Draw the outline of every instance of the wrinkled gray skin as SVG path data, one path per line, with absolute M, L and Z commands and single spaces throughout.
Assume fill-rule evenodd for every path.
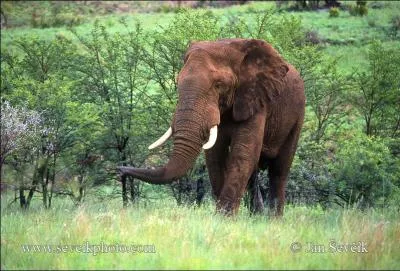
M 227 214 L 236 213 L 250 177 L 255 170 L 268 168 L 270 182 L 269 205 L 276 215 L 282 215 L 285 198 L 285 186 L 304 118 L 305 100 L 303 82 L 295 68 L 284 61 L 278 53 L 267 43 L 261 40 L 230 39 L 213 42 L 193 42 L 185 54 L 185 63 L 179 74 L 178 81 L 179 99 L 171 127 L 173 131 L 173 149 L 169 160 L 165 166 L 154 169 L 144 169 L 128 167 L 118 167 L 120 176 L 131 176 L 153 184 L 166 184 L 182 176 L 192 167 L 204 144 L 208 140 L 210 128 L 218 124 L 218 135 L 215 145 L 210 149 L 205 151 L 207 166 L 214 196 L 217 200 L 217 210 Z

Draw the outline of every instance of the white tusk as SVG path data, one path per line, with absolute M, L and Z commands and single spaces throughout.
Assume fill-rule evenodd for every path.
M 218 129 L 217 124 L 210 129 L 210 133 L 208 142 L 203 145 L 203 149 L 207 150 L 213 147 L 216 141 L 218 132 Z
M 156 141 L 147 148 L 149 149 L 153 149 L 160 146 L 171 137 L 172 133 L 172 128 L 170 127 L 163 136 L 162 136 Z

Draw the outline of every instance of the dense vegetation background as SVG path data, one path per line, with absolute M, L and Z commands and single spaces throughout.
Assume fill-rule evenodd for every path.
M 354 240 L 371 235 L 371 242 L 381 249 L 348 265 L 346 256 L 339 261 L 336 256 L 315 258 L 305 257 L 300 262 L 303 268 L 325 268 L 326 259 L 332 268 L 394 267 L 400 253 L 393 240 L 400 237 L 398 218 L 400 198 L 400 19 L 400 5 L 395 2 L 278 1 L 274 2 L 225 1 L 115 2 L 85 1 L 45 2 L 1 1 L 1 144 L 2 232 L 2 268 L 40 268 L 49 264 L 55 268 L 83 268 L 82 262 L 96 268 L 118 268 L 118 256 L 108 256 L 97 262 L 79 255 L 57 261 L 46 256 L 30 255 L 20 262 L 10 261 L 19 256 L 15 245 L 26 242 L 62 242 L 67 235 L 76 243 L 86 240 L 129 240 L 131 230 L 137 241 L 157 243 L 158 249 L 166 251 L 170 242 L 177 242 L 172 232 L 161 241 L 157 238 L 164 235 L 162 223 L 187 237 L 178 242 L 189 241 L 192 254 L 176 258 L 176 250 L 169 248 L 168 253 L 155 255 L 146 266 L 146 254 L 135 263 L 129 262 L 125 267 L 230 268 L 265 268 L 284 267 L 291 253 L 286 251 L 273 260 L 263 252 L 273 255 L 275 248 L 287 248 L 297 238 L 291 226 L 303 221 L 298 232 L 303 239 L 322 238 L 324 227 L 334 225 L 328 235 L 332 238 L 347 238 L 361 226 L 361 233 Z M 116 181 L 116 165 L 154 166 L 163 164 L 167 158 L 171 145 L 151 151 L 146 148 L 168 128 L 177 99 L 176 76 L 183 63 L 182 57 L 190 41 L 233 37 L 265 39 L 302 73 L 306 86 L 307 105 L 305 123 L 287 189 L 289 208 L 283 222 L 270 222 L 268 232 L 264 232 L 266 218 L 259 216 L 249 219 L 245 206 L 250 204 L 247 194 L 238 220 L 228 226 L 232 231 L 219 229 L 226 221 L 213 215 L 213 203 L 203 157 L 199 157 L 194 169 L 178 182 L 164 187 L 154 186 L 132 179 L 121 184 Z M 259 172 L 259 187 L 264 200 L 268 192 L 266 172 Z M 47 238 L 19 238 L 14 244 L 9 241 L 27 230 Z M 314 218 L 321 232 L 310 237 L 307 232 Z M 220 251 L 228 260 L 221 259 L 213 263 L 204 259 Z M 225 232 L 237 236 L 225 247 L 220 247 Z M 275 235 L 278 230 L 284 236 L 271 246 L 265 239 Z M 49 227 L 66 228 L 61 236 Z M 225 249 L 239 244 L 237 254 Z M 253 230 L 243 237 L 241 233 L 247 226 Z M 237 256 L 248 250 L 249 254 L 236 261 Z M 36 227 L 37 219 L 50 222 Z M 134 220 L 144 223 L 139 227 Z M 191 208 L 203 204 L 200 209 Z

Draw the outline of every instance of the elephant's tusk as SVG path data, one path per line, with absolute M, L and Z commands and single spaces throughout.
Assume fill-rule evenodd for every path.
M 207 150 L 213 147 L 216 141 L 218 132 L 218 129 L 217 124 L 210 129 L 210 133 L 208 142 L 203 145 L 203 149 Z
M 172 133 L 172 128 L 170 127 L 163 136 L 162 136 L 156 141 L 147 148 L 149 149 L 153 149 L 160 146 L 171 137 Z

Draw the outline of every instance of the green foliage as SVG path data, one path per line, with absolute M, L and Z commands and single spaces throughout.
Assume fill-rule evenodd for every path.
M 63 71 L 64 73 L 65 64 L 75 48 L 69 44 L 69 41 L 62 37 L 58 37 L 50 42 L 48 41 L 42 40 L 37 37 L 30 37 L 30 40 L 25 37 L 15 41 L 15 43 L 23 53 L 24 57 L 21 64 L 22 64 L 27 75 L 33 79 L 43 83 L 48 79 L 50 75 Z
M 83 103 L 75 101 L 66 102 L 67 112 L 64 125 L 70 130 L 71 141 L 73 141 L 73 147 L 66 150 L 62 157 L 62 164 L 69 166 L 63 169 L 63 174 L 67 175 L 71 178 L 64 189 L 71 188 L 72 198 L 79 202 L 84 200 L 83 195 L 76 195 L 80 188 L 88 191 L 94 184 L 102 183 L 107 176 L 106 172 L 104 172 L 103 163 L 103 154 L 100 150 L 104 142 L 101 140 L 106 132 L 106 128 L 104 122 L 101 118 L 102 114 L 102 109 L 99 105 L 92 103 Z
M 2 65 L 6 71 L 6 83 L 4 93 L 5 98 L 15 104 L 25 104 L 28 108 L 40 112 L 42 119 L 39 129 L 41 130 L 40 137 L 33 149 L 34 153 L 30 155 L 21 154 L 13 159 L 22 165 L 15 168 L 18 175 L 16 181 L 19 185 L 21 206 L 28 207 L 35 191 L 41 186 L 41 191 L 43 198 L 43 203 L 46 208 L 50 206 L 55 186 L 56 172 L 59 168 L 59 159 L 67 149 L 73 146 L 73 142 L 70 127 L 65 125 L 67 110 L 66 104 L 70 99 L 71 89 L 74 85 L 68 77 L 68 69 L 65 65 L 69 57 L 74 50 L 73 46 L 63 39 L 59 39 L 51 41 L 44 41 L 33 37 L 29 39 L 19 39 L 15 41 L 19 52 L 19 57 L 8 51 Z M 25 179 L 24 164 L 31 164 L 32 172 Z M 24 193 L 25 189 L 29 191 L 26 201 Z
M 160 89 L 155 95 L 155 99 L 158 105 L 169 111 L 170 116 L 177 98 L 177 85 L 176 78 L 183 64 L 183 55 L 191 41 L 202 40 L 214 40 L 218 38 L 219 32 L 215 25 L 218 24 L 218 19 L 209 11 L 193 11 L 182 9 L 175 15 L 173 20 L 167 26 L 163 27 L 153 33 L 150 46 L 152 48 L 145 60 L 153 75 L 153 79 Z M 168 127 L 170 120 L 165 120 Z
M 369 64 L 365 72 L 357 72 L 355 76 L 355 80 L 358 88 L 358 92 L 354 94 L 354 103 L 364 118 L 365 122 L 365 131 L 367 135 L 379 135 L 393 137 L 399 137 L 400 128 L 399 125 L 400 117 L 398 113 L 400 110 L 400 69 L 399 65 L 400 59 L 397 49 L 385 49 L 380 42 L 376 41 L 370 45 L 368 53 Z
M 228 17 L 228 20 L 222 27 L 221 37 L 226 38 L 247 38 L 262 39 L 269 42 L 285 57 L 289 57 L 294 50 L 301 44 L 305 43 L 305 35 L 300 18 L 289 14 L 280 14 L 278 16 L 275 9 L 269 8 L 268 9 L 258 10 L 257 12 L 250 14 L 246 14 L 246 17 L 240 16 L 232 16 Z
M 1 120 L 0 118 L 1 131 L 0 166 L 0 173 L 3 174 L 2 167 L 5 162 L 18 160 L 15 158 L 19 156 L 24 156 L 24 157 L 33 155 L 37 150 L 37 146 L 40 141 L 40 137 L 43 131 L 39 128 L 42 121 L 41 115 L 37 112 L 22 106 L 13 107 L 7 100 L 1 100 Z M 3 181 L 2 175 L 0 177 Z
M 396 15 L 392 17 L 391 21 L 391 25 L 389 31 L 391 36 L 396 37 L 397 37 L 400 31 L 400 15 Z
M 68 10 L 68 6 L 61 5 L 60 3 L 53 3 L 50 9 L 50 11 L 46 9 L 40 10 L 33 10 L 31 18 L 31 23 L 32 27 L 36 28 L 37 27 L 44 28 L 62 26 L 74 26 L 83 23 L 84 17 L 81 15 Z
M 293 204 L 319 205 L 326 209 L 335 206 L 344 206 L 345 204 L 342 200 L 335 195 L 335 185 L 332 181 L 332 176 L 329 170 L 328 166 L 332 161 L 332 151 L 327 143 L 323 142 L 318 142 L 311 140 L 307 140 L 308 135 L 302 135 L 301 143 L 298 148 L 290 172 L 289 180 L 287 185 L 286 194 L 287 201 Z
M 72 269 L 92 268 L 113 269 L 116 262 L 123 268 L 142 268 L 255 269 L 295 268 L 312 269 L 350 269 L 381 268 L 393 269 L 397 267 L 398 206 L 400 201 L 399 73 L 398 40 L 389 38 L 383 29 L 396 28 L 396 2 L 387 2 L 380 10 L 371 10 L 368 18 L 339 16 L 333 25 L 327 11 L 301 13 L 301 17 L 269 9 L 270 3 L 253 2 L 245 6 L 227 10 L 220 9 L 194 10 L 181 9 L 175 14 L 136 14 L 142 22 L 120 21 L 108 16 L 95 23 L 76 27 L 73 36 L 62 28 L 34 29 L 2 29 L 1 68 L 1 98 L 28 116 L 30 112 L 39 112 L 42 120 L 37 128 L 40 133 L 26 139 L 24 149 L 7 158 L 3 176 L 17 189 L 15 193 L 2 194 L 1 256 L 3 269 L 51 268 Z M 209 191 L 206 196 L 209 200 L 201 208 L 193 208 L 194 181 L 203 174 L 196 170 L 204 164 L 203 155 L 184 181 L 171 187 L 160 187 L 128 180 L 126 188 L 133 207 L 117 211 L 121 205 L 121 186 L 115 182 L 115 165 L 123 163 L 149 167 L 165 163 L 169 147 L 150 152 L 145 148 L 169 127 L 176 100 L 176 76 L 183 64 L 183 54 L 192 40 L 213 40 L 229 37 L 266 39 L 299 70 L 305 82 L 307 98 L 306 118 L 287 186 L 287 207 L 281 221 L 249 215 L 243 205 L 234 220 L 213 214 L 215 209 Z M 17 2 L 1 1 L 1 7 L 9 16 L 8 26 L 28 25 L 34 9 L 43 9 L 43 26 L 74 24 L 71 14 L 106 14 L 114 3 L 96 3 Z M 90 257 L 86 254 L 69 253 L 57 256 L 43 253 L 21 253 L 20 244 L 81 244 L 84 239 L 93 244 L 123 241 L 128 244 L 155 244 L 156 255 L 106 254 Z M 339 242 L 366 241 L 370 252 L 355 260 L 353 253 L 328 253 L 317 255 L 304 252 L 293 254 L 289 245 L 297 240 L 303 244 L 317 241 L 327 245 L 332 238 Z M 22 212 L 14 202 L 28 200 L 32 191 L 31 212 Z M 304 33 L 317 28 L 316 43 Z M 368 27 L 370 18 L 379 18 L 379 25 Z M 382 40 L 365 47 L 373 37 Z M 188 205 L 176 206 L 171 194 L 180 202 Z M 146 6 L 151 2 L 131 2 Z M 337 206 L 355 207 L 343 210 Z M 160 26 L 153 28 L 157 18 Z M 369 136 L 362 133 L 363 125 Z M 374 207 L 361 211 L 356 208 Z M 14 125 L 22 122 L 9 120 Z M 52 19 L 47 14 L 57 14 Z
M 90 36 L 86 37 L 78 36 L 82 50 L 75 58 L 72 64 L 75 71 L 74 76 L 78 83 L 79 87 L 75 93 L 80 100 L 96 104 L 102 108 L 101 116 L 107 129 L 103 144 L 114 146 L 115 150 L 120 153 L 118 160 L 127 160 L 125 152 L 135 131 L 141 129 L 144 122 L 142 113 L 150 99 L 145 94 L 149 79 L 143 67 L 143 59 L 144 55 L 143 46 L 144 35 L 140 24 L 136 25 L 135 29 L 124 35 L 119 33 L 113 34 L 108 33 L 106 27 L 96 22 Z M 138 151 L 138 158 L 144 159 Z
M 351 88 L 349 80 L 346 76 L 337 69 L 337 59 L 325 58 L 313 58 L 317 62 L 316 69 L 311 70 L 312 74 L 306 82 L 306 88 L 307 102 L 315 115 L 316 121 L 316 126 L 312 136 L 316 141 L 320 141 L 325 136 L 327 129 L 331 126 L 333 126 L 335 131 L 341 125 L 343 117 L 347 115 L 348 111 L 346 107 L 346 102 L 344 93 Z
M 367 20 L 368 26 L 372 27 L 376 27 L 377 26 L 377 22 L 378 18 L 373 17 L 369 16 Z
M 245 7 L 238 7 L 227 12 L 221 9 L 197 10 L 179 9 L 176 14 L 163 14 L 158 28 L 153 28 L 154 16 L 150 23 L 143 17 L 144 23 L 126 20 L 116 22 L 114 17 L 72 29 L 73 36 L 58 29 L 32 30 L 42 36 L 33 37 L 25 32 L 6 32 L 25 37 L 9 40 L 11 36 L 3 35 L 8 41 L 2 44 L 1 61 L 1 90 L 4 97 L 14 105 L 26 104 L 28 108 L 44 113 L 43 129 L 47 129 L 48 134 L 38 148 L 44 148 L 44 153 L 24 164 L 20 164 L 21 172 L 38 172 L 42 161 L 48 161 L 49 173 L 56 172 L 54 190 L 67 194 L 78 204 L 83 204 L 82 189 L 95 194 L 97 184 L 111 184 L 115 179 L 114 165 L 124 163 L 139 166 L 153 166 L 165 163 L 170 146 L 150 152 L 145 148 L 169 127 L 177 97 L 177 75 L 182 66 L 184 52 L 192 41 L 225 38 L 260 38 L 268 41 L 291 63 L 299 70 L 305 82 L 307 99 L 306 118 L 301 139 L 288 186 L 288 200 L 293 203 L 319 204 L 324 207 L 348 204 L 349 198 L 347 193 L 353 184 L 352 178 L 342 178 L 340 190 L 334 176 L 349 176 L 347 172 L 341 173 L 339 165 L 335 164 L 337 152 L 339 152 L 338 137 L 362 129 L 360 112 L 364 116 L 373 107 L 371 133 L 381 138 L 393 137 L 389 144 L 392 155 L 388 160 L 394 161 L 399 148 L 396 124 L 398 120 L 398 76 L 398 59 L 395 54 L 396 40 L 382 47 L 370 46 L 370 64 L 360 56 L 364 49 L 363 43 L 375 36 L 381 38 L 377 27 L 366 34 L 366 20 L 353 17 L 354 24 L 349 25 L 345 15 L 335 19 L 335 27 L 327 17 L 327 11 L 303 13 L 302 18 L 284 12 L 280 13 L 263 3 L 252 3 Z M 145 185 L 137 186 L 135 181 L 133 195 L 157 197 L 166 194 L 162 188 Z M 70 14 L 71 8 L 44 2 L 52 14 Z M 396 201 L 393 193 L 370 198 L 368 204 L 372 206 L 375 199 L 380 206 L 381 199 Z M 204 163 L 201 156 L 188 178 L 197 180 L 197 171 Z M 385 7 L 386 14 L 380 24 L 387 28 L 390 7 Z M 356 76 L 351 77 L 351 65 L 358 68 Z M 317 25 L 318 35 L 309 35 Z M 399 185 L 393 182 L 392 191 Z M 109 196 L 120 192 L 117 188 Z M 350 31 L 354 39 L 348 38 Z M 375 90 L 373 96 L 367 93 Z M 353 46 L 343 46 L 351 42 Z M 56 158 L 55 163 L 48 158 Z
M 368 14 L 368 10 L 367 3 L 366 1 L 356 1 L 356 5 L 349 5 L 349 11 L 350 15 L 355 16 L 364 16 Z
M 318 32 L 314 30 L 309 30 L 305 32 L 305 43 L 308 43 L 313 45 L 317 45 L 322 43 L 323 41 Z
M 400 174 L 398 170 L 400 167 L 400 159 L 393 159 L 393 158 L 384 140 L 377 137 L 370 137 L 358 135 L 352 138 L 347 138 L 338 142 L 339 146 L 335 156 L 335 161 L 332 165 L 333 169 L 332 171 L 340 196 L 351 205 L 355 203 L 362 207 L 369 207 L 374 205 L 381 206 L 386 206 L 392 196 L 398 197 L 398 185 Z
M 160 5 L 156 8 L 155 12 L 166 13 L 175 12 L 179 12 L 179 7 L 172 6 L 170 3 L 168 3 Z
M 329 9 L 329 17 L 334 17 L 332 18 L 339 17 L 339 8 L 335 7 L 333 7 Z

